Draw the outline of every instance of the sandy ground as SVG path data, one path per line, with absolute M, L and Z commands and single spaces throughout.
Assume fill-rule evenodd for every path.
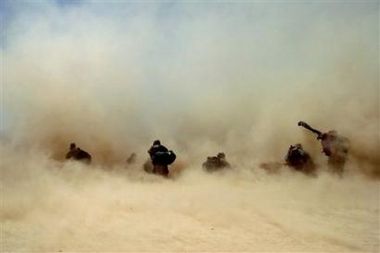
M 143 173 L 138 165 L 130 168 L 116 167 L 110 172 L 96 166 L 89 167 L 73 162 L 62 164 L 47 159 L 40 161 L 27 157 L 16 161 L 9 158 L 2 162 L 1 191 L 2 195 L 1 222 L 1 250 L 10 252 L 105 251 L 235 251 L 361 252 L 379 252 L 380 239 L 379 214 L 379 182 L 354 174 L 340 178 L 323 172 L 316 178 L 284 170 L 279 174 L 269 175 L 257 168 L 235 168 L 228 172 L 207 174 L 197 167 L 189 167 L 173 180 Z

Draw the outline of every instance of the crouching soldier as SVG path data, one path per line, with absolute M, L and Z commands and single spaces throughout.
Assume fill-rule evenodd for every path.
M 349 147 L 349 142 L 348 138 L 338 135 L 337 131 L 332 130 L 324 133 L 309 126 L 307 123 L 301 121 L 297 124 L 311 131 L 317 135 L 317 139 L 321 141 L 322 148 L 322 152 L 328 157 L 328 165 L 331 170 L 341 175 L 343 172 L 345 163 L 348 155 Z
M 298 171 L 301 171 L 308 174 L 314 173 L 315 169 L 315 165 L 310 156 L 303 148 L 301 144 L 294 144 L 296 145 L 291 145 L 288 150 L 287 154 L 285 158 L 286 165 L 293 168 Z
M 75 143 L 71 143 L 69 149 L 70 149 L 66 156 L 66 159 L 71 159 L 83 162 L 87 164 L 90 164 L 92 158 L 90 154 L 76 146 L 76 144 Z
M 174 162 L 176 158 L 176 156 L 173 151 L 169 151 L 165 146 L 161 145 L 160 141 L 159 140 L 155 140 L 152 145 L 148 152 L 150 156 L 152 164 L 153 164 L 153 173 L 156 174 L 162 175 L 166 177 L 169 175 L 169 171 L 168 166 Z
M 331 170 L 341 175 L 343 172 L 346 161 L 348 154 L 349 146 L 349 142 L 347 138 L 339 135 L 336 131 L 331 131 L 322 134 L 319 138 L 321 141 L 323 153 L 328 157 L 328 165 Z
M 224 168 L 229 168 L 231 167 L 229 163 L 227 162 L 225 154 L 222 152 L 221 152 L 216 155 L 218 156 L 207 157 L 207 159 L 202 165 L 203 169 L 204 169 L 209 172 L 211 172 L 223 169 Z

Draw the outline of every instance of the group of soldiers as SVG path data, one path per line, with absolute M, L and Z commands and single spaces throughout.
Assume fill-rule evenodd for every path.
M 309 130 L 317 135 L 317 140 L 320 140 L 322 147 L 322 151 L 328 158 L 328 166 L 330 170 L 341 175 L 343 172 L 347 157 L 349 148 L 349 140 L 345 137 L 338 135 L 337 131 L 333 130 L 324 133 L 311 127 L 311 126 L 301 120 L 298 125 L 303 127 Z M 310 155 L 303 148 L 301 144 L 296 144 L 290 146 L 287 154 L 285 158 L 285 164 L 297 170 L 302 171 L 306 173 L 315 173 L 316 167 Z
M 155 140 L 151 147 L 148 151 L 150 158 L 144 166 L 144 169 L 148 172 L 165 176 L 167 177 L 169 175 L 169 171 L 168 166 L 174 162 L 176 158 L 175 154 L 172 150 L 168 150 L 165 146 L 163 146 L 159 140 Z M 83 162 L 90 165 L 92 159 L 91 155 L 87 152 L 77 147 L 75 143 L 71 143 L 69 149 L 68 153 L 66 155 L 66 159 L 69 159 Z M 131 164 L 135 163 L 137 157 L 136 153 L 132 153 L 127 160 L 127 164 Z
M 227 162 L 226 158 L 225 153 L 221 152 L 215 156 L 207 157 L 207 159 L 202 165 L 203 169 L 207 171 L 208 172 L 212 172 L 220 170 L 226 168 L 231 168 L 230 164 Z
M 328 164 L 330 169 L 342 175 L 348 153 L 349 145 L 348 139 L 342 136 L 338 135 L 336 131 L 330 131 L 323 133 L 313 128 L 303 121 L 301 121 L 297 124 L 317 134 L 317 140 L 320 140 L 322 145 L 322 151 L 328 158 Z M 168 166 L 174 162 L 176 158 L 175 154 L 172 150 L 168 150 L 159 140 L 155 140 L 149 150 L 148 149 L 149 158 L 143 166 L 144 170 L 147 172 L 160 175 L 167 177 L 169 174 L 169 170 Z M 301 144 L 296 144 L 290 146 L 286 155 L 284 164 L 296 170 L 311 174 L 315 172 L 316 167 L 310 155 L 303 148 Z M 231 168 L 230 164 L 227 162 L 225 153 L 221 152 L 215 156 L 207 157 L 207 159 L 202 165 L 203 169 L 208 172 L 213 172 L 227 168 Z M 70 143 L 70 149 L 66 156 L 66 159 L 72 159 L 82 161 L 88 164 L 91 163 L 91 155 L 87 152 L 77 147 L 75 143 Z M 127 164 L 133 164 L 136 160 L 136 154 L 132 153 L 127 160 Z M 265 169 L 269 168 L 268 164 L 262 164 Z

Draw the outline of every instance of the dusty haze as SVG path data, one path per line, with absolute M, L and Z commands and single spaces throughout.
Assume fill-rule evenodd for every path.
M 145 3 L 53 2 L 27 4 L 3 1 L 1 5 L 2 24 L 1 33 L 1 158 L 1 251 L 283 251 L 378 252 L 380 245 L 380 188 L 378 179 L 380 174 L 379 35 L 379 2 L 345 3 L 234 3 Z M 320 145 L 312 134 L 296 125 L 300 119 L 323 131 L 334 129 L 351 140 L 350 156 L 343 179 L 328 173 Z M 279 174 L 267 174 L 258 167 L 261 162 L 282 161 L 289 145 L 301 142 L 319 166 L 318 176 L 313 178 L 282 168 Z M 140 167 L 147 158 L 146 152 L 153 140 L 158 138 L 178 155 L 172 170 L 173 177 L 168 180 L 144 173 Z M 201 165 L 205 158 L 223 150 L 233 167 L 231 171 L 209 175 L 202 171 Z M 74 141 L 95 159 L 90 167 L 63 160 L 69 144 Z M 125 161 L 131 152 L 137 152 L 137 164 L 127 167 Z

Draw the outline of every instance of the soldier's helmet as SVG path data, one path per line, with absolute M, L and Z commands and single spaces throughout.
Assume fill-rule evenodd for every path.
M 75 149 L 76 148 L 76 144 L 75 143 L 71 143 L 70 146 L 70 150 Z
M 153 145 L 161 145 L 160 140 L 155 140 L 153 143 Z
M 217 154 L 217 157 L 220 159 L 225 159 L 225 153 L 221 152 Z

